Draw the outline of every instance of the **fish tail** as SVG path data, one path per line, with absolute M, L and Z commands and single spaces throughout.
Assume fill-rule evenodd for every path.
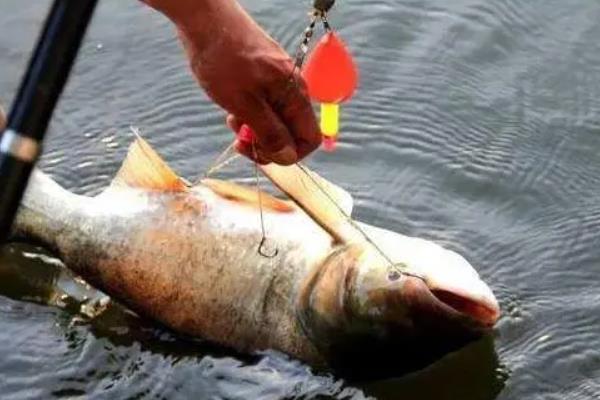
M 75 201 L 79 196 L 71 193 L 62 187 L 49 176 L 35 167 L 30 176 L 27 188 L 20 205 L 14 222 L 9 235 L 9 240 L 23 240 L 38 243 L 55 252 L 59 252 L 58 239 L 72 218 L 77 207 L 81 202 Z M 0 132 L 5 128 L 7 120 L 1 104 L 0 105 Z
M 35 168 L 30 177 L 27 189 L 23 198 L 11 231 L 11 239 L 33 241 L 41 244 L 52 250 L 57 250 L 57 240 L 69 222 L 69 211 L 72 207 L 74 200 L 77 196 L 63 188 L 49 176 Z

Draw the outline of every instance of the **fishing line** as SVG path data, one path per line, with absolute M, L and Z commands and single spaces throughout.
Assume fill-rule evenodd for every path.
M 331 26 L 327 19 L 327 13 L 336 0 L 315 0 L 309 24 L 303 33 L 301 43 L 297 48 L 294 57 L 294 65 L 287 80 L 287 83 L 278 99 L 271 105 L 275 108 L 283 106 L 286 96 L 292 88 L 298 88 L 298 82 L 296 77 L 303 64 L 308 52 L 308 46 L 313 36 L 317 21 L 321 20 L 324 28 L 325 32 L 331 31 Z M 199 182 L 202 178 L 206 178 L 215 173 L 236 159 L 240 155 L 234 150 L 235 140 L 224 150 L 220 153 L 196 182 Z
M 412 276 L 424 280 L 424 276 L 403 270 L 402 268 L 406 268 L 406 265 L 402 263 L 394 263 L 390 257 L 376 243 L 344 210 L 336 201 L 308 170 L 301 163 L 297 163 L 298 168 L 303 172 L 322 193 L 328 200 L 343 216 L 352 227 L 359 232 L 364 239 L 389 263 L 389 269 L 401 275 Z
M 282 106 L 286 95 L 292 87 L 299 87 L 296 76 L 302 66 L 308 52 L 308 46 L 313 36 L 317 21 L 321 19 L 325 32 L 331 31 L 331 27 L 327 19 L 327 12 L 333 4 L 335 0 L 315 0 L 310 22 L 303 34 L 302 40 L 295 54 L 295 61 L 286 86 L 278 101 L 274 102 L 273 107 L 278 107 Z M 412 276 L 424 280 L 423 276 L 410 272 L 405 271 L 406 265 L 402 263 L 395 263 L 383 250 L 343 209 L 327 191 L 306 169 L 301 163 L 295 163 L 299 168 L 334 206 L 350 224 L 389 264 L 389 270 L 394 273 L 390 275 L 390 279 L 395 280 L 401 275 Z M 266 253 L 264 249 L 267 239 L 264 218 L 258 163 L 254 161 L 255 178 L 259 207 L 261 231 L 262 235 L 258 251 L 264 257 L 271 258 L 277 256 L 278 248 L 271 254 Z M 239 155 L 234 152 L 235 140 L 221 153 L 211 165 L 205 175 L 206 177 L 227 165 Z M 254 137 L 252 141 L 253 157 L 257 159 L 256 141 Z
M 261 239 L 258 248 L 258 253 L 262 256 L 268 258 L 274 258 L 279 253 L 278 248 L 274 248 L 273 252 L 269 253 L 265 250 L 267 239 L 264 218 L 262 200 L 262 193 L 260 185 L 260 179 L 258 163 L 255 161 L 254 166 L 255 182 L 256 188 L 259 207 L 260 222 L 261 230 Z M 256 159 L 258 155 L 256 148 L 255 141 L 253 138 L 252 143 L 253 156 Z
M 221 152 L 217 157 L 209 166 L 206 172 L 199 177 L 195 182 L 195 184 L 199 183 L 201 180 L 209 177 L 216 172 L 229 164 L 239 156 L 238 152 L 234 152 L 235 141 L 228 145 L 226 149 Z
M 322 21 L 325 31 L 329 32 L 331 27 L 326 17 L 327 12 L 333 5 L 335 0 L 315 0 L 309 24 L 303 33 L 302 40 L 295 53 L 294 60 L 294 64 L 289 76 L 285 87 L 278 100 L 273 103 L 273 108 L 278 108 L 283 106 L 286 97 L 290 90 L 299 86 L 296 77 L 305 60 L 308 50 L 308 46 L 314 34 L 314 30 L 319 19 Z M 261 234 L 261 238 L 258 249 L 258 253 L 262 256 L 269 258 L 275 257 L 278 253 L 277 247 L 272 253 L 268 253 L 265 249 L 267 241 L 262 200 L 258 163 L 254 160 L 255 180 L 255 184 L 257 192 L 260 218 Z M 203 178 L 207 178 L 229 164 L 240 155 L 235 152 L 235 140 L 227 148 L 220 153 L 217 157 L 209 166 L 206 172 L 199 177 L 196 181 L 198 184 Z M 257 159 L 256 141 L 254 137 L 252 141 L 253 157 Z

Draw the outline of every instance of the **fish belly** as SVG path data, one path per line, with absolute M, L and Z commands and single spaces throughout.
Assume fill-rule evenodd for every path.
M 58 245 L 65 263 L 95 286 L 136 311 L 159 321 L 177 331 L 247 352 L 271 348 L 282 351 L 312 363 L 320 363 L 320 357 L 314 345 L 303 332 L 296 315 L 297 290 L 313 268 L 317 268 L 331 250 L 331 238 L 299 211 L 286 214 L 264 213 L 269 247 L 278 251 L 274 257 L 261 256 L 258 251 L 261 235 L 258 213 L 230 202 L 205 199 L 201 201 L 202 207 L 194 207 L 190 199 L 162 197 L 158 200 L 144 200 L 142 205 L 130 206 L 125 199 L 110 199 L 105 196 L 89 206 L 78 231 L 64 237 Z

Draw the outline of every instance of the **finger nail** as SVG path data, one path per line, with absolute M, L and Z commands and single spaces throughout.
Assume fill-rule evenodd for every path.
M 297 160 L 297 154 L 294 148 L 288 145 L 282 149 L 272 154 L 271 157 L 272 161 L 279 164 L 288 165 L 295 163 Z

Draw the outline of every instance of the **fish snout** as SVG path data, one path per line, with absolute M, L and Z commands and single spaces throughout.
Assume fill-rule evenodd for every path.
M 496 299 L 486 284 L 480 281 L 469 287 L 433 284 L 421 278 L 410 276 L 405 279 L 401 296 L 409 309 L 414 323 L 424 329 L 434 328 L 444 332 L 460 334 L 463 330 L 467 334 L 471 332 L 483 332 L 492 328 L 500 316 L 500 308 Z
M 500 314 L 498 303 L 487 286 L 481 282 L 469 290 L 459 287 L 432 285 L 428 280 L 416 275 L 398 274 L 392 274 L 387 285 L 366 291 L 366 295 L 362 300 L 364 313 L 374 316 L 382 323 L 392 330 L 399 328 L 411 335 L 462 337 L 470 337 L 475 333 L 482 333 L 493 327 Z
M 397 270 L 371 252 L 371 256 L 364 256 L 353 293 L 360 313 L 374 316 L 380 313 L 383 320 L 390 324 L 398 323 L 420 332 L 446 325 L 457 332 L 479 330 L 488 330 L 494 326 L 500 315 L 500 310 L 497 300 L 488 285 L 482 281 L 473 267 L 461 255 L 431 243 L 420 241 L 416 243 L 422 246 L 422 251 L 404 252 L 395 256 Z M 401 257 L 404 253 L 411 256 Z
M 470 319 L 475 323 L 480 325 L 485 328 L 492 328 L 500 317 L 500 309 L 496 299 L 487 285 L 482 282 L 475 282 L 471 287 L 449 286 L 429 286 L 429 290 L 435 298 L 442 306 L 447 308 L 451 311 L 457 313 Z
M 424 280 L 428 291 L 432 294 L 436 302 L 450 313 L 455 313 L 470 320 L 472 324 L 485 328 L 492 328 L 500 317 L 500 307 L 491 289 L 480 277 L 473 267 L 461 256 L 451 250 L 444 250 L 446 263 L 436 268 L 422 268 Z

